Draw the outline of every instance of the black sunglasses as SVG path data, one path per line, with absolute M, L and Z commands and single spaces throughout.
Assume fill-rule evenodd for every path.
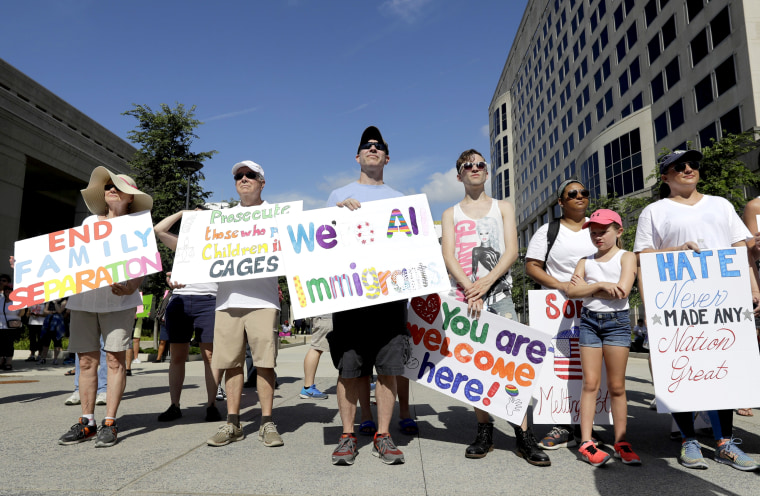
M 473 167 L 477 168 L 478 170 L 482 170 L 486 169 L 487 165 L 487 163 L 483 161 L 479 161 L 481 162 L 471 163 L 473 162 L 467 162 L 462 164 L 460 170 L 465 170 L 469 171 L 469 170 L 473 169 Z
M 368 143 L 364 143 L 358 148 L 361 150 L 369 150 L 373 146 L 379 151 L 387 151 L 387 148 L 384 143 L 366 142 Z
M 681 162 L 672 166 L 672 170 L 678 173 L 684 172 L 687 165 L 693 170 L 696 171 L 700 169 L 700 162 Z
M 591 195 L 590 194 L 589 190 L 585 189 L 581 189 L 583 190 L 571 190 L 566 193 L 567 198 L 570 199 L 574 199 L 579 195 L 579 193 L 582 198 L 587 198 Z
M 104 187 L 104 191 L 109 191 L 113 188 L 114 188 L 118 189 L 116 190 L 121 192 L 121 190 L 113 184 L 105 184 Z
M 259 174 L 253 171 L 248 171 L 244 173 L 243 172 L 239 172 L 233 176 L 235 180 L 235 181 L 239 181 L 244 177 L 246 177 L 250 179 L 255 180 L 259 179 Z

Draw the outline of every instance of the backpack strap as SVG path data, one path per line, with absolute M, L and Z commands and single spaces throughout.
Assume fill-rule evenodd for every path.
M 546 256 L 544 262 L 544 268 L 547 261 L 551 250 L 555 242 L 559 232 L 560 226 L 560 219 L 553 219 L 549 224 L 547 235 L 547 249 Z

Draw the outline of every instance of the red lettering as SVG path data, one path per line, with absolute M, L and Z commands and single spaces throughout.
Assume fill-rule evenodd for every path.
M 557 297 L 555 293 L 549 293 L 546 297 L 546 303 L 547 307 L 546 310 L 546 314 L 549 319 L 555 319 L 559 317 L 560 313 L 559 309 L 555 306 L 553 302 L 556 301 Z
M 104 238 L 110 235 L 112 231 L 112 226 L 110 222 L 106 221 L 99 221 L 94 224 L 94 233 L 93 237 L 96 241 Z
M 65 241 L 63 238 L 65 231 L 56 231 L 48 235 L 49 241 L 49 252 L 53 252 L 63 250 L 65 247 Z
M 442 355 L 448 357 L 452 357 L 452 353 L 449 350 L 450 338 L 446 337 L 443 341 L 443 343 L 440 349 L 441 356 Z
M 18 287 L 11 293 L 10 298 L 14 303 L 8 307 L 11 310 L 15 310 L 41 303 L 44 303 L 44 282 L 39 282 L 27 287 Z
M 434 351 L 438 350 L 440 344 L 442 339 L 440 332 L 434 329 L 429 329 L 425 334 L 423 341 L 424 346 L 430 351 Z

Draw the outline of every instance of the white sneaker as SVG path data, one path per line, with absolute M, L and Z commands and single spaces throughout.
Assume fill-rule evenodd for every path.
M 107 392 L 97 393 L 96 401 L 95 404 L 98 405 L 106 405 L 107 399 Z
M 134 358 L 132 363 L 137 364 L 143 363 L 138 358 Z
M 65 400 L 65 405 L 78 405 L 81 403 L 80 399 L 80 395 L 78 391 L 74 391 L 72 395 Z

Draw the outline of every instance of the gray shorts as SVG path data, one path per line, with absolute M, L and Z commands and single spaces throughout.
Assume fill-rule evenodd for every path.
M 312 324 L 311 347 L 319 351 L 324 352 L 329 351 L 329 344 L 326 338 L 327 334 L 333 330 L 332 318 L 332 314 L 326 314 L 313 317 Z
M 101 347 L 100 338 L 102 334 L 103 340 L 103 350 L 110 352 L 121 352 L 131 348 L 132 342 L 133 327 L 135 322 L 135 307 L 120 311 L 96 313 L 76 310 L 71 310 L 71 332 L 68 351 L 82 353 L 99 351 Z

